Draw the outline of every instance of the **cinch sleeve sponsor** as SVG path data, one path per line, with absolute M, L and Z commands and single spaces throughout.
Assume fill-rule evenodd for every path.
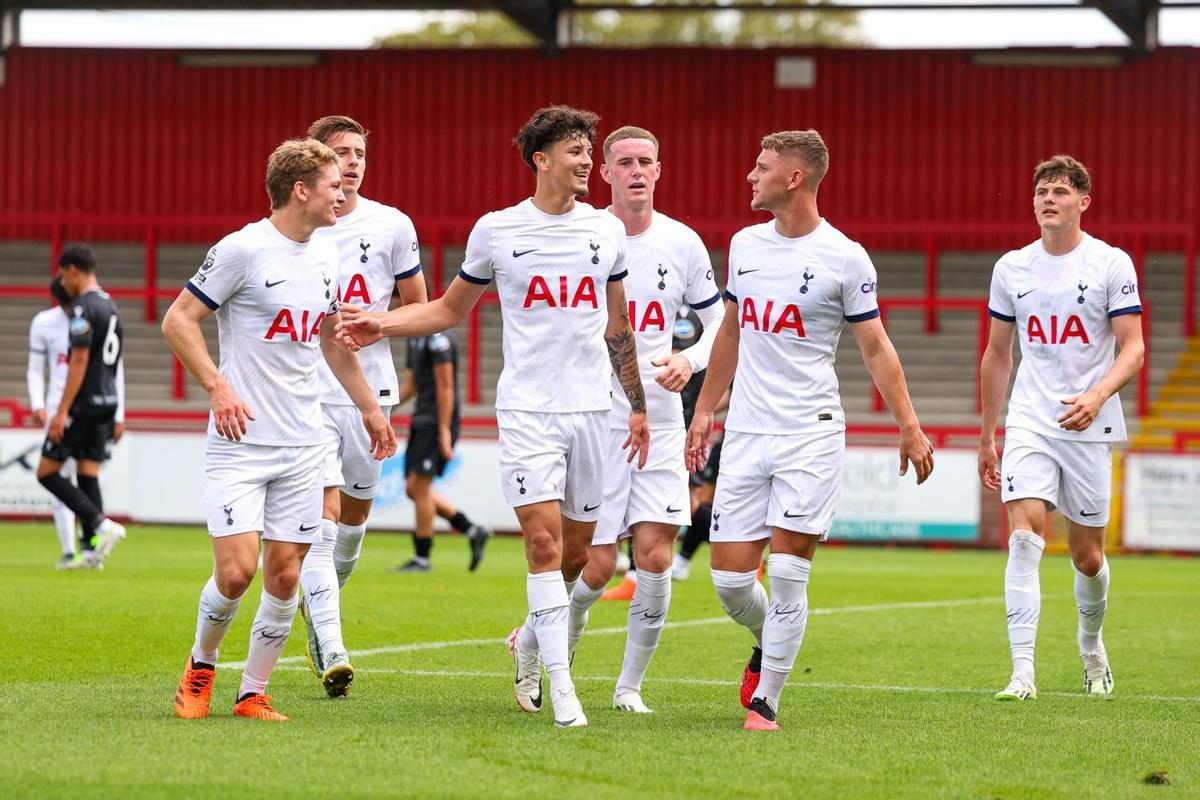
M 469 235 L 463 264 L 458 276 L 469 282 L 479 285 L 488 285 L 494 276 L 492 235 L 489 214 L 479 219 Z
M 842 296 L 844 307 L 844 317 L 851 322 L 862 322 L 879 316 L 877 296 L 877 273 L 867 253 L 862 247 L 855 245 L 848 255 L 843 269 L 842 282 Z
M 248 262 L 246 250 L 228 235 L 211 249 L 197 272 L 186 284 L 186 288 L 212 310 L 216 309 L 245 286 L 247 278 Z
M 1107 284 L 1107 308 L 1109 317 L 1142 312 L 1137 274 L 1131 259 L 1125 252 L 1115 248 L 1115 256 L 1108 265 Z
M 1002 258 L 993 268 L 988 307 L 991 316 L 1006 322 L 1016 322 L 1014 301 L 1008 290 L 1005 278 L 1004 262 Z

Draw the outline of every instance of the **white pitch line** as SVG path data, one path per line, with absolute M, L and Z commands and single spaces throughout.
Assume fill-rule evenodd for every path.
M 850 691 L 909 693 L 993 695 L 993 690 L 980 688 L 915 686 L 821 682 L 811 682 L 796 680 L 791 685 L 795 688 L 807 688 Z M 368 670 L 370 674 L 404 675 L 418 677 L 459 677 L 464 678 L 511 679 L 512 672 L 456 671 L 381 668 Z M 728 687 L 739 686 L 741 681 L 716 679 L 652 677 L 646 680 L 651 683 Z M 1129 696 L 1113 696 L 1113 699 L 1123 699 L 1160 702 L 1200 703 L 1200 697 L 1190 696 L 1133 695 Z M 1078 692 L 1042 691 L 1039 696 L 1086 699 L 1093 702 L 1097 699 Z M 583 676 L 575 675 L 573 680 L 612 683 L 617 681 L 617 676 Z M 307 667 L 284 666 L 283 670 L 307 671 Z
M 864 613 L 886 611 L 960 607 L 1004 602 L 1002 597 L 986 597 L 930 601 L 887 603 L 810 609 L 810 616 L 850 613 Z M 506 639 L 486 638 L 444 641 L 420 642 L 351 651 L 355 660 L 368 656 L 443 649 L 453 647 L 503 644 Z M 711 625 L 732 621 L 726 616 L 665 623 L 667 628 L 680 628 Z M 588 629 L 587 636 L 625 634 L 628 626 L 622 625 L 604 628 Z M 279 665 L 298 664 L 307 661 L 304 655 L 279 658 Z M 244 661 L 218 663 L 218 668 L 241 669 L 246 665 Z M 1054 595 L 1043 595 L 1044 600 L 1056 599 Z

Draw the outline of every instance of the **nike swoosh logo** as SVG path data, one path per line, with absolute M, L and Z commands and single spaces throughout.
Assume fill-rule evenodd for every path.
M 307 527 L 300 525 L 299 529 L 301 533 L 302 532 L 308 532 L 316 529 L 320 526 L 313 526 Z
M 536 248 L 530 248 L 532 249 L 523 250 L 519 251 L 515 249 L 513 251 L 513 258 L 519 258 L 529 253 L 534 252 L 538 249 Z
M 363 490 L 371 488 L 375 485 L 373 484 L 362 486 L 358 485 L 356 481 L 353 485 L 353 488 L 357 490 Z
M 1097 515 L 1101 512 L 1090 512 L 1092 513 L 1082 511 L 1080 512 L 1081 516 L 1088 517 Z
M 678 513 L 682 510 L 680 509 L 673 508 L 668 505 L 666 508 L 666 512 L 669 513 Z
M 593 506 L 588 506 L 586 503 L 583 508 L 583 510 L 585 513 L 593 511 L 599 508 L 600 503 Z
M 756 272 L 760 270 L 760 268 L 750 269 L 743 269 L 739 268 L 737 272 L 737 276 L 741 276 L 745 274 Z
M 805 514 L 792 514 L 785 510 L 784 515 L 785 518 L 792 519 L 802 517 L 807 515 Z
M 1028 290 L 1022 293 L 1017 293 L 1017 299 L 1020 299 L 1035 291 L 1036 291 L 1036 287 L 1035 289 Z
M 271 288 L 280 284 L 286 282 L 287 278 L 273 282 L 268 280 L 265 283 L 266 288 Z

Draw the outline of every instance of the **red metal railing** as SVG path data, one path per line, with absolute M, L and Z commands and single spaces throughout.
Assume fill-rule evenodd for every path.
M 144 321 L 156 322 L 158 301 L 174 299 L 180 287 L 158 288 L 158 246 L 159 242 L 208 243 L 245 224 L 244 217 L 202 217 L 174 214 L 65 214 L 20 213 L 3 215 L 3 222 L 46 229 L 51 245 L 50 270 L 54 269 L 68 233 L 111 241 L 140 241 L 145 249 L 142 287 L 105 287 L 118 299 L 142 299 Z M 842 230 L 870 248 L 894 249 L 913 248 L 923 250 L 925 283 L 922 296 L 881 298 L 881 307 L 923 309 L 925 332 L 937 333 L 941 311 L 973 311 L 982 300 L 939 297 L 939 256 L 955 247 L 964 251 L 992 250 L 1031 238 L 1033 226 L 1027 222 L 848 222 L 838 223 Z M 1190 225 L 1146 223 L 1099 223 L 1088 228 L 1098 236 L 1127 246 L 1141 282 L 1149 238 L 1183 249 L 1185 261 L 1183 280 L 1183 335 L 1190 337 L 1196 333 L 1196 229 Z M 431 272 L 436 297 L 446 282 L 446 247 L 464 244 L 474 219 L 459 217 L 414 217 L 414 223 L 431 252 Z M 480 403 L 481 308 L 500 302 L 494 291 L 486 294 L 468 319 L 467 402 Z M 732 235 L 751 220 L 688 220 L 710 247 L 724 247 Z M 0 296 L 45 298 L 45 288 L 27 283 L 0 284 Z M 173 363 L 172 392 L 176 400 L 185 398 L 187 381 L 181 364 Z M 1138 381 L 1138 415 L 1144 414 L 1148 407 L 1148 369 L 1141 370 Z M 1141 317 L 1149 362 L 1148 312 Z M 981 315 L 981 349 L 986 341 L 986 321 Z M 875 395 L 872 407 L 882 411 L 882 399 Z

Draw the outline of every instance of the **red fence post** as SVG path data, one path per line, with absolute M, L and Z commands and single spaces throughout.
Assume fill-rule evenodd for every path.
M 931 228 L 926 232 L 925 245 L 926 252 L 925 281 L 926 314 L 925 325 L 926 333 L 931 334 L 938 332 L 938 315 L 935 303 L 938 295 L 938 280 L 937 237 L 936 231 Z
M 1195 335 L 1196 331 L 1195 306 L 1196 280 L 1196 255 L 1197 251 L 1195 230 L 1187 233 L 1185 240 L 1184 283 L 1183 314 L 1184 336 L 1189 338 Z
M 157 317 L 156 304 L 157 274 L 157 227 L 151 222 L 146 228 L 144 247 L 144 321 L 148 323 L 154 323 Z

